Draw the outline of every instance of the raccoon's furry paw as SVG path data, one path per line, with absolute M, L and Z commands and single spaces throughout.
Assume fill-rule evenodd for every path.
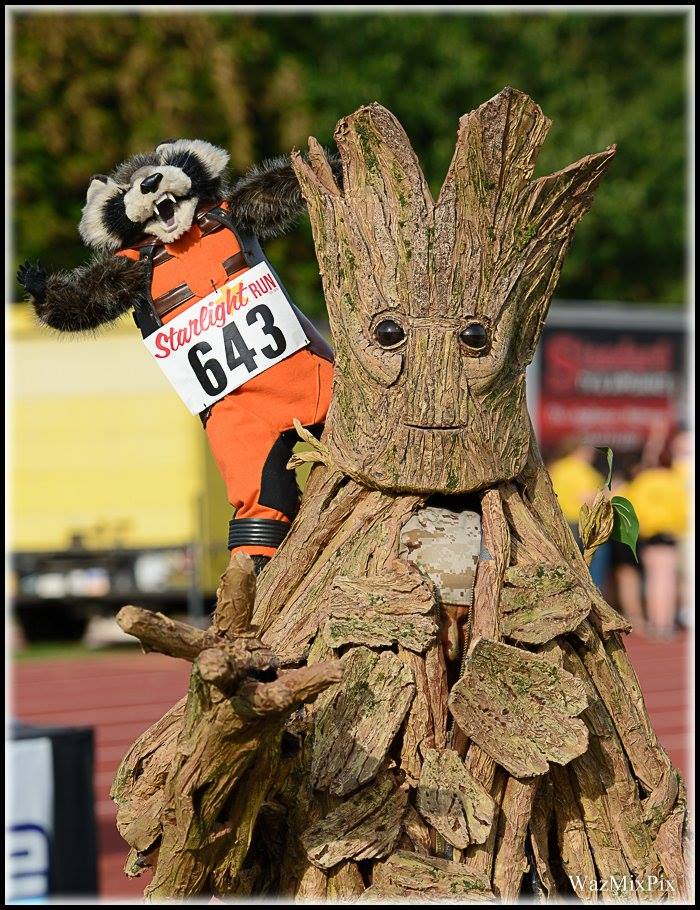
M 76 332 L 91 331 L 120 317 L 144 298 L 147 278 L 145 261 L 110 255 L 96 256 L 91 262 L 69 271 L 60 271 L 46 275 L 41 267 L 25 264 L 18 275 L 18 279 L 33 297 L 35 313 L 42 323 L 61 332 Z
M 32 264 L 27 259 L 18 269 L 16 277 L 19 284 L 33 297 L 37 304 L 43 303 L 46 295 L 47 275 L 46 271 L 39 262 Z

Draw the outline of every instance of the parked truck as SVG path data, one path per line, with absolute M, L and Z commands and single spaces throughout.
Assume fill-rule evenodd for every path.
M 223 483 L 211 458 L 200 421 L 188 412 L 140 341 L 136 328 L 127 318 L 93 336 L 66 337 L 37 324 L 28 307 L 11 306 L 10 319 L 10 510 L 10 587 L 14 609 L 28 640 L 78 638 L 93 612 L 113 612 L 126 602 L 201 615 L 213 599 L 218 578 L 227 562 L 226 537 L 230 511 Z

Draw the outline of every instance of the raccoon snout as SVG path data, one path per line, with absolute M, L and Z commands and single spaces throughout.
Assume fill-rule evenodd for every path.
M 152 193 L 156 191 L 162 179 L 163 175 L 158 172 L 150 175 L 141 181 L 140 188 L 142 193 L 145 194 Z

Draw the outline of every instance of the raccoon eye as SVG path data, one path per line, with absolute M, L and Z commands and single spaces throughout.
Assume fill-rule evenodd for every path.
M 460 343 L 464 346 L 466 353 L 472 356 L 479 356 L 486 352 L 489 344 L 489 337 L 486 329 L 480 322 L 472 322 L 463 329 L 459 334 Z
M 394 319 L 383 319 L 377 325 L 374 330 L 374 337 L 381 346 L 385 348 L 391 348 L 401 343 L 405 338 L 405 331 Z

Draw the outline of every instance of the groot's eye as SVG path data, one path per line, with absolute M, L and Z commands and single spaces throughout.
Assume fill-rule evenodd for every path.
M 472 322 L 459 333 L 459 340 L 466 349 L 467 353 L 473 356 L 478 356 L 484 353 L 488 347 L 489 341 L 487 330 L 484 326 L 477 322 Z
M 384 319 L 377 324 L 374 330 L 374 335 L 377 341 L 382 347 L 389 348 L 394 347 L 404 340 L 405 336 L 405 331 L 394 319 Z

